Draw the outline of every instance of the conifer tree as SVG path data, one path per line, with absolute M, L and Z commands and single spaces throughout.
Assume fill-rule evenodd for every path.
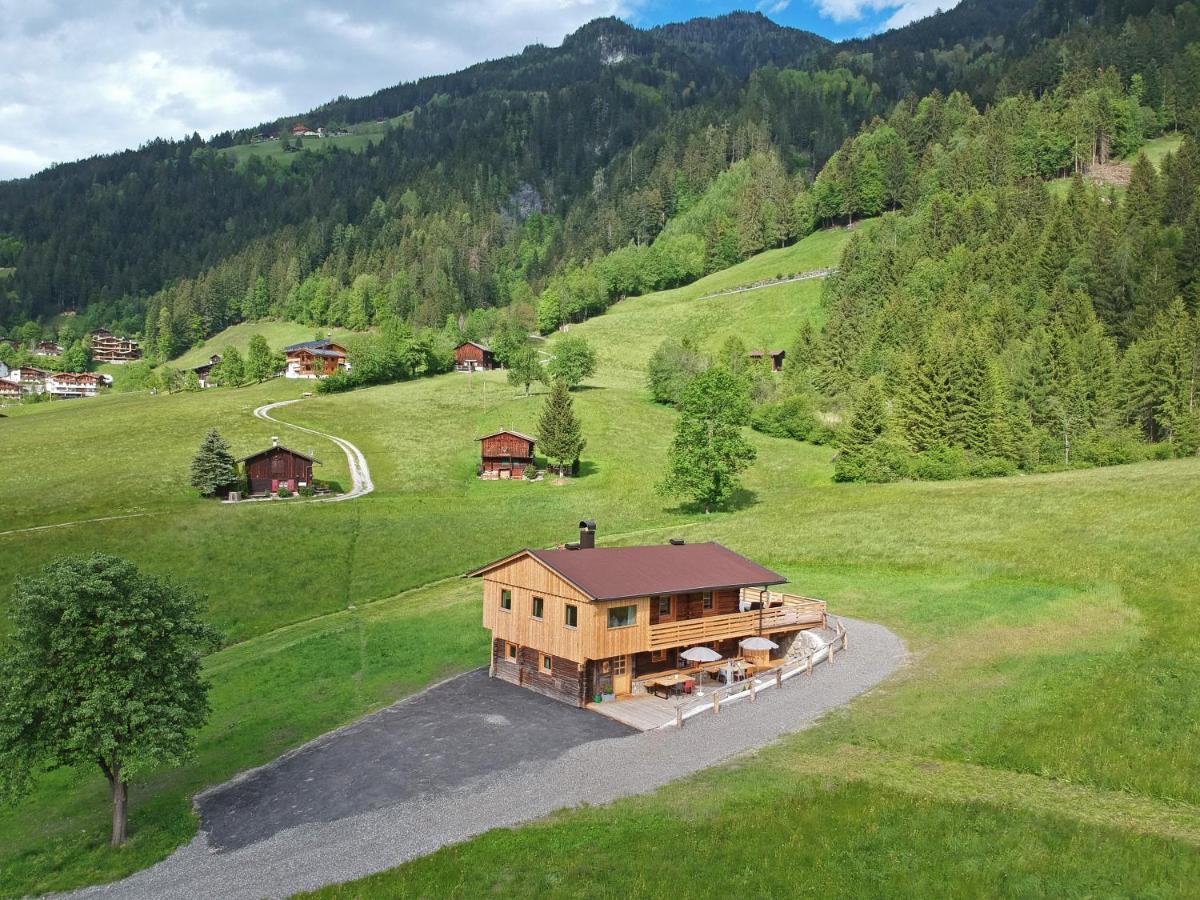
M 553 382 L 550 393 L 543 406 L 538 425 L 538 446 L 558 470 L 560 477 L 564 474 L 566 468 L 578 460 L 587 443 L 582 434 L 582 428 L 573 408 L 573 399 L 565 381 L 558 379 Z
M 206 433 L 191 464 L 190 481 L 191 485 L 199 490 L 203 496 L 212 496 L 236 483 L 238 478 L 236 465 L 228 444 L 214 427 Z
M 740 485 L 738 477 L 756 458 L 756 452 L 743 436 L 740 429 L 749 419 L 749 404 L 745 382 L 722 367 L 716 367 L 697 376 L 685 390 L 679 404 L 680 416 L 668 455 L 667 472 L 658 487 L 661 494 L 684 497 L 702 506 L 706 514 L 732 497 Z
M 1125 203 L 1126 220 L 1132 225 L 1142 227 L 1157 225 L 1162 217 L 1162 199 L 1160 179 L 1156 169 L 1143 152 L 1138 157 L 1132 168 Z

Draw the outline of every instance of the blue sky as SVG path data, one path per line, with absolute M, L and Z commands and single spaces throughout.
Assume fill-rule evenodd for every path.
M 644 26 L 684 20 L 697 16 L 713 16 L 735 10 L 756 9 L 779 24 L 812 31 L 834 40 L 863 36 L 931 14 L 939 8 L 953 7 L 958 0 L 898 0 L 892 3 L 885 0 L 747 0 L 739 3 L 720 0 L 649 0 L 624 17 L 634 25 Z
M 832 38 L 857 36 L 927 15 L 958 0 L 694 0 L 391 0 L 35 0 L 0 0 L 0 179 L 25 176 L 55 163 L 136 146 L 156 137 L 179 138 L 198 132 L 204 136 L 304 112 L 339 95 L 357 96 L 421 76 L 453 72 L 478 61 L 510 55 L 535 42 L 557 47 L 565 36 L 595 18 L 616 15 L 640 27 L 755 7 L 781 24 L 809 29 Z

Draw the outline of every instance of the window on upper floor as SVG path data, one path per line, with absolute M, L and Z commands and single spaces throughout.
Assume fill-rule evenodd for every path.
M 500 596 L 500 608 L 506 611 L 512 611 L 512 594 L 511 590 L 503 589 Z
M 577 628 L 578 624 L 578 607 L 572 604 L 565 604 L 565 612 L 564 623 L 567 628 Z
M 637 608 L 634 604 L 629 606 L 610 607 L 607 616 L 607 623 L 609 629 L 621 628 L 631 626 L 636 623 L 636 612 Z
M 671 616 L 671 598 L 669 597 L 660 596 L 651 599 L 657 604 L 658 616 Z
M 713 592 L 709 591 L 707 592 L 703 592 L 702 596 L 703 610 L 710 610 L 714 608 Z
M 532 597 L 532 609 L 531 614 L 534 619 L 542 619 L 544 616 L 544 598 L 536 596 Z

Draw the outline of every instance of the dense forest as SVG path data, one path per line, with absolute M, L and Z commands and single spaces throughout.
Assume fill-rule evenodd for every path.
M 55 167 L 31 178 L 0 184 L 0 267 L 15 267 L 1 290 L 0 327 L 73 309 L 103 324 L 158 340 L 159 308 L 169 307 L 169 343 L 178 348 L 246 316 L 311 308 L 314 321 L 357 323 L 361 302 L 345 294 L 362 273 L 380 278 L 371 298 L 417 325 L 440 324 L 447 315 L 525 298 L 564 264 L 651 239 L 727 167 L 763 147 L 773 147 L 790 178 L 810 180 L 849 135 L 898 100 L 928 86 L 964 88 L 984 104 L 1004 67 L 1017 20 L 1034 0 L 967 1 L 947 14 L 864 43 L 839 46 L 746 13 L 640 31 L 616 20 L 599 20 L 570 35 L 559 48 L 531 47 L 514 57 L 388 89 L 364 100 L 338 100 L 303 117 L 310 125 L 409 114 L 383 141 L 363 152 L 304 152 L 286 166 L 255 158 L 239 165 L 220 148 L 288 125 L 300 116 L 203 141 L 155 141 L 140 149 Z M 318 279 L 300 301 L 293 295 L 310 276 Z
M 100 324 L 141 335 L 154 358 L 165 359 L 234 322 L 271 316 L 403 336 L 405 347 L 430 328 L 504 340 L 535 327 L 545 332 L 599 312 L 622 297 L 681 284 L 818 229 L 881 218 L 856 238 L 827 290 L 829 321 L 823 332 L 798 334 L 785 384 L 755 387 L 755 424 L 764 430 L 821 440 L 841 426 L 841 478 L 925 477 L 1116 461 L 1148 452 L 1194 452 L 1197 436 L 1197 278 L 1200 97 L 1200 6 L 1163 0 L 965 0 L 950 11 L 871 39 L 835 44 L 745 13 L 640 31 L 614 19 L 593 21 L 555 48 L 533 46 L 516 56 L 320 107 L 302 117 L 311 124 L 405 117 L 362 153 L 331 149 L 237 163 L 221 149 L 297 122 L 297 116 L 205 140 L 157 141 L 135 151 L 64 165 L 0 187 L 0 327 L 33 340 L 61 311 L 77 311 L 58 328 L 69 343 Z M 1159 134 L 1188 135 L 1159 168 L 1140 158 L 1119 191 L 1095 187 L 1091 181 Z M 661 374 L 708 364 L 694 347 L 671 346 L 656 358 Z M 1047 181 L 1074 176 L 1068 191 L 1049 191 Z

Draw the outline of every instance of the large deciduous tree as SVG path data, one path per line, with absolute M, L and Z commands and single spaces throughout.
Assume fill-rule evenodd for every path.
M 201 657 L 219 644 L 220 634 L 201 621 L 204 597 L 167 579 L 144 574 L 128 561 L 101 554 L 86 558 L 63 558 L 47 566 L 39 575 L 18 580 L 11 607 L 12 632 L 0 664 L 0 786 L 6 799 L 16 799 L 31 787 L 38 770 L 62 766 L 98 765 L 109 783 L 112 797 L 112 846 L 126 843 L 130 780 L 158 766 L 179 764 L 193 749 L 195 733 L 208 715 L 207 684 L 201 674 Z
M 258 333 L 251 337 L 244 364 L 244 375 L 246 380 L 261 382 L 269 378 L 282 369 L 285 363 L 282 354 L 273 352 L 264 337 Z
M 532 383 L 544 380 L 544 371 L 538 353 L 530 347 L 522 347 L 508 353 L 506 362 L 507 368 L 507 380 L 510 385 L 523 387 L 527 397 Z
M 741 428 L 749 420 L 750 406 L 745 382 L 722 367 L 716 367 L 696 376 L 684 391 L 679 403 L 680 416 L 668 455 L 667 472 L 659 487 L 661 494 L 685 497 L 703 506 L 706 513 L 730 499 L 739 487 L 739 475 L 756 459 L 756 452 L 743 436 Z
M 595 353 L 583 337 L 569 336 L 560 340 L 555 348 L 555 355 L 547 366 L 548 375 L 553 379 L 565 381 L 568 387 L 574 389 L 597 370 Z

